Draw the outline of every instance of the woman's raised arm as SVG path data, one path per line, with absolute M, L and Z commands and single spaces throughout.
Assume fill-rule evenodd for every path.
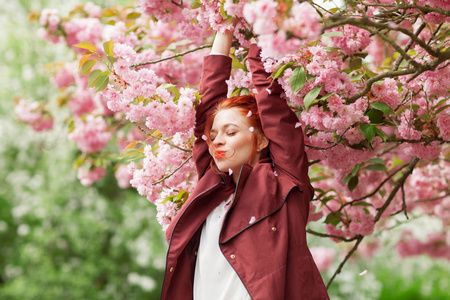
M 202 137 L 204 133 L 205 123 L 219 101 L 226 97 L 228 89 L 226 81 L 230 76 L 232 59 L 229 56 L 233 35 L 229 30 L 224 33 L 217 32 L 210 55 L 204 57 L 200 87 L 201 103 L 196 108 L 196 126 L 194 132 L 196 139 L 194 144 L 193 155 L 196 166 L 199 180 L 202 177 L 209 166 L 211 159 L 206 142 Z
M 282 90 L 281 86 L 266 73 L 263 66 L 260 55 L 260 50 L 255 43 L 251 45 L 248 58 L 252 75 L 252 81 L 257 90 L 256 98 L 263 130 L 266 136 L 270 140 L 269 147 L 271 157 L 275 165 L 283 170 L 299 181 L 301 185 L 306 185 L 309 189 L 310 185 L 308 174 L 308 160 L 304 148 L 304 141 L 302 129 L 299 125 L 298 119 L 285 100 L 280 97 Z

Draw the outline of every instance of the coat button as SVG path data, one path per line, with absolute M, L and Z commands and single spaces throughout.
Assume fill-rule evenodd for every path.
M 169 271 L 172 272 L 173 272 L 174 268 L 172 266 Z
M 276 227 L 272 227 L 272 231 L 276 231 Z
M 235 259 L 235 255 L 233 254 L 230 255 L 231 259 Z

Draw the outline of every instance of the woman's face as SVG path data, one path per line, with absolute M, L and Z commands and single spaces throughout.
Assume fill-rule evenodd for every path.
M 234 179 L 237 179 L 242 165 L 249 162 L 250 157 L 252 153 L 254 143 L 253 138 L 254 135 L 253 130 L 250 126 L 247 117 L 243 115 L 238 108 L 221 109 L 215 117 L 210 132 L 210 137 L 212 144 L 209 151 L 213 158 L 219 170 L 223 172 L 228 172 L 232 170 Z M 249 164 L 254 166 L 259 159 L 258 152 Z M 257 146 L 263 146 L 260 141 Z

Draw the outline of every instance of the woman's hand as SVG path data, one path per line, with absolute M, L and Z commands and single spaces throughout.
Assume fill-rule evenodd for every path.
M 233 32 L 235 27 L 240 20 L 240 19 L 237 18 L 232 20 L 231 25 L 232 23 L 232 29 L 228 30 L 225 31 L 225 33 L 217 32 L 215 37 L 211 51 L 211 54 L 220 54 L 228 56 L 230 51 L 233 37 Z

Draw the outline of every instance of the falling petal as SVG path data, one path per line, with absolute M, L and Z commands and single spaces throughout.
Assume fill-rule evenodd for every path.
M 299 128 L 301 125 L 302 124 L 298 122 L 295 124 L 295 128 Z
M 231 175 L 233 174 L 233 171 L 230 167 L 228 171 L 230 176 Z
M 249 222 L 249 224 L 250 224 L 254 223 L 256 219 L 255 216 L 252 216 Z
M 271 94 L 271 91 L 268 87 L 266 90 L 269 95 Z
M 202 135 L 202 139 L 206 141 L 207 141 L 207 136 L 206 135 Z
M 368 272 L 369 271 L 366 270 L 362 271 L 360 274 L 359 272 L 359 276 L 363 276 L 367 274 Z
M 246 117 L 250 117 L 252 115 L 252 111 L 250 110 L 249 110 L 247 115 L 246 116 Z
M 250 127 L 249 130 L 250 132 L 254 132 L 254 127 Z

